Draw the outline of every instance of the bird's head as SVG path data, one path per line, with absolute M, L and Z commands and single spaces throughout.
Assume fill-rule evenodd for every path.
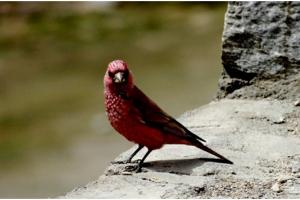
M 104 85 L 112 89 L 121 90 L 127 90 L 132 88 L 133 86 L 133 80 L 132 75 L 129 70 L 127 65 L 124 61 L 120 60 L 114 60 L 108 64 L 107 70 L 104 77 Z

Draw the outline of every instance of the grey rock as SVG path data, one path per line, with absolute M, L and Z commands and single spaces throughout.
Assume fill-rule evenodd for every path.
M 291 171 L 292 173 L 296 173 L 300 172 L 300 162 L 297 161 L 293 161 L 291 165 Z
M 86 186 L 68 193 L 61 198 L 221 198 L 283 198 L 291 196 L 300 198 L 300 194 L 296 193 L 292 188 L 298 187 L 295 181 L 300 181 L 296 173 L 291 173 L 291 162 L 300 160 L 300 139 L 299 135 L 293 135 L 283 131 L 288 126 L 296 126 L 290 123 L 290 116 L 300 116 L 300 110 L 288 101 L 246 100 L 225 100 L 215 101 L 207 105 L 182 115 L 179 120 L 192 131 L 207 140 L 207 145 L 232 160 L 234 165 L 218 163 L 208 159 L 214 157 L 194 147 L 183 145 L 165 145 L 162 149 L 154 151 L 146 161 L 146 166 L 141 173 L 130 172 L 129 168 L 137 164 L 116 164 L 110 165 L 104 174 L 97 181 L 90 183 Z M 121 154 L 116 160 L 122 160 L 128 157 L 135 147 Z M 272 121 L 285 115 L 286 123 L 273 125 Z M 138 154 L 136 159 L 140 159 L 145 151 Z M 293 180 L 292 184 L 287 184 L 287 180 Z M 279 189 L 274 186 L 275 183 L 279 184 Z
M 272 187 L 271 189 L 275 192 L 282 192 L 282 188 L 281 190 L 280 185 L 277 181 Z
M 220 89 L 218 96 L 220 98 L 226 97 L 231 98 L 265 98 L 270 97 L 278 99 L 297 98 L 300 94 L 300 83 L 299 79 L 300 63 L 300 2 L 229 2 L 225 20 L 223 36 L 222 62 L 224 67 L 224 72 L 222 78 L 219 83 Z
M 272 122 L 275 124 L 280 124 L 285 123 L 285 121 L 284 117 L 282 117 Z
M 294 178 L 293 177 L 284 175 L 280 176 L 277 180 L 277 181 L 280 185 L 281 184 L 285 183 L 290 180 Z

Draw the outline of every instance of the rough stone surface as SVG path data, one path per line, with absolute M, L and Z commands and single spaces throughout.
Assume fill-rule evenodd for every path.
M 229 2 L 225 20 L 225 24 L 222 41 L 223 40 L 222 58 L 224 69 L 223 75 L 219 83 L 220 87 L 218 98 L 228 97 L 229 98 L 254 98 L 299 99 L 300 97 L 300 2 Z
M 145 169 L 140 173 L 131 172 L 136 164 L 114 164 L 108 167 L 105 173 L 97 181 L 90 183 L 86 186 L 78 188 L 67 194 L 64 198 L 229 198 L 300 198 L 300 174 L 296 163 L 300 163 L 300 121 L 300 107 L 295 106 L 292 101 L 244 100 L 225 100 L 213 102 L 196 110 L 184 114 L 179 120 L 191 130 L 208 141 L 207 145 L 211 147 L 232 160 L 236 164 L 232 165 L 219 163 L 210 155 L 196 148 L 183 145 L 166 145 L 160 150 L 154 151 L 147 160 Z M 125 160 L 136 146 L 119 156 L 116 160 Z M 141 158 L 144 151 L 136 157 Z

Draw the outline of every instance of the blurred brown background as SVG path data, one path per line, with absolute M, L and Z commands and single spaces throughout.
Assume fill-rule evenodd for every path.
M 112 130 L 107 121 L 103 105 L 103 90 L 102 79 L 107 65 L 111 60 L 119 58 L 126 60 L 134 74 L 137 85 L 171 115 L 175 116 L 209 102 L 216 92 L 218 78 L 221 72 L 221 37 L 223 26 L 223 19 L 226 7 L 226 3 L 129 3 L 107 2 L 50 2 L 31 3 L 14 2 L 10 3 L 0 2 L 0 198 L 46 198 L 61 195 L 77 186 L 83 185 L 99 176 L 111 160 L 132 145 Z

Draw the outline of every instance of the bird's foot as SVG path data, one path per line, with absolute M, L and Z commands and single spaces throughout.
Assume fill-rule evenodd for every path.
M 131 161 L 130 163 L 140 163 L 141 159 L 136 159 L 138 160 Z
M 137 165 L 128 165 L 126 166 L 125 167 L 125 172 L 136 172 L 136 171 L 138 167 Z
M 138 173 L 143 172 L 147 172 L 148 170 L 143 167 L 148 167 L 153 165 L 150 163 L 144 163 L 140 165 L 137 165 L 135 172 Z
M 125 165 L 125 170 L 123 171 L 128 172 L 134 172 L 137 173 L 144 172 L 148 171 L 143 168 L 144 165 L 127 165 L 126 167 Z
M 137 165 L 135 168 L 134 172 L 136 173 L 140 173 L 144 171 L 144 172 L 148 171 L 143 169 L 143 165 Z
M 142 170 L 144 166 L 149 166 L 153 165 L 149 163 L 144 163 L 140 164 L 141 160 L 139 159 L 136 160 L 132 161 L 128 160 L 120 161 L 111 161 L 111 164 L 121 164 L 119 165 L 126 164 L 130 164 L 126 166 L 125 167 L 125 172 L 132 172 L 139 173 L 145 170 Z
M 135 171 L 137 173 L 138 173 L 142 172 L 142 167 L 140 166 L 139 165 Z
M 118 161 L 111 161 L 111 164 L 125 164 L 134 163 L 138 163 L 142 160 L 140 159 L 138 159 L 133 161 L 129 159 L 128 160 Z
M 111 161 L 111 164 L 127 164 L 128 162 L 128 160 L 124 160 L 126 161 Z

